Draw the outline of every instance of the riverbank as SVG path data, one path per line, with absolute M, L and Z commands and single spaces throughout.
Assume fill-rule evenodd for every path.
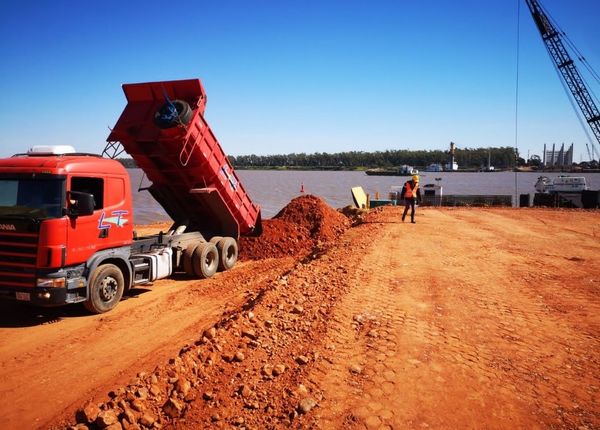
M 279 222 L 297 227 L 308 246 L 285 247 L 300 238 L 274 232 L 264 246 L 280 245 L 278 259 L 257 252 L 231 270 L 201 281 L 176 277 L 136 291 L 110 314 L 90 316 L 75 308 L 56 310 L 1 309 L 0 375 L 2 397 L 12 399 L 0 405 L 1 428 L 64 428 L 78 421 L 94 420 L 92 428 L 115 419 L 122 428 L 308 428 L 600 428 L 600 266 L 600 211 L 493 208 L 419 208 L 415 224 L 400 222 L 401 208 L 387 207 L 355 215 L 346 224 L 334 210 L 313 200 L 311 215 L 297 220 L 290 214 Z

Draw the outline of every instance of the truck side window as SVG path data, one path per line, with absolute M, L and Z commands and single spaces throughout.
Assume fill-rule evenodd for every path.
M 100 178 L 82 177 L 72 177 L 71 182 L 71 191 L 76 191 L 88 193 L 93 194 L 95 202 L 94 208 L 95 210 L 100 209 L 104 207 L 104 180 Z

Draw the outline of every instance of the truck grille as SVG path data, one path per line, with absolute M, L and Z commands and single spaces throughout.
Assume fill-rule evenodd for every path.
M 35 272 L 37 256 L 38 242 L 38 233 L 18 233 L 0 232 L 0 287 L 35 287 Z

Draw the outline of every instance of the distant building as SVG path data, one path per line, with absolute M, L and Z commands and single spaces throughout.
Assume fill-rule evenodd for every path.
M 557 150 L 555 144 L 552 145 L 552 149 L 548 150 L 544 144 L 543 161 L 542 163 L 544 167 L 570 167 L 573 163 L 573 156 L 574 146 L 572 143 L 566 152 L 564 148 L 565 147 L 564 143 L 560 146 L 560 150 Z

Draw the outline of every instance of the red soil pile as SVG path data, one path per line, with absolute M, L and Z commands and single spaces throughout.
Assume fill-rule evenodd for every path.
M 306 195 L 295 198 L 272 219 L 263 221 L 263 233 L 258 237 L 242 237 L 239 241 L 239 259 L 244 260 L 255 260 L 267 258 L 275 258 L 292 255 L 307 254 L 316 244 L 333 241 L 342 234 L 350 225 L 350 221 L 345 216 L 334 209 L 318 197 L 311 195 Z

